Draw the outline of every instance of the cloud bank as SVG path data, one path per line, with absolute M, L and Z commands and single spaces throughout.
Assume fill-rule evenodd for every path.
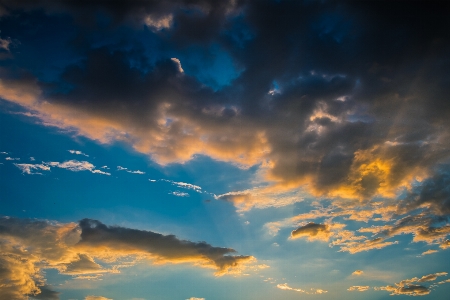
M 45 294 L 48 299 L 58 299 L 57 292 L 51 290 L 47 285 L 43 271 L 47 269 L 56 269 L 62 274 L 78 277 L 88 276 L 95 278 L 107 273 L 120 273 L 120 268 L 134 265 L 140 260 L 147 260 L 156 265 L 185 263 L 204 268 L 214 269 L 216 276 L 239 273 L 244 269 L 246 264 L 256 260 L 251 256 L 239 256 L 234 249 L 211 246 L 205 242 L 192 242 L 179 239 L 173 235 L 163 235 L 158 233 L 115 226 L 108 226 L 96 220 L 84 219 L 77 223 L 70 223 L 64 224 L 46 221 L 1 217 L 0 222 L 0 263 L 1 267 L 0 282 L 2 288 L 0 292 L 0 299 L 27 299 L 27 294 L 39 299 Z M 131 261 L 126 262 L 131 257 L 135 258 Z

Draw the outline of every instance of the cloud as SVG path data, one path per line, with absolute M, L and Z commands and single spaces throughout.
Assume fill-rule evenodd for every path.
M 72 153 L 70 154 L 82 155 L 88 157 L 90 156 L 80 151 L 76 150 L 68 150 L 68 152 Z
M 170 180 L 162 179 L 160 180 L 166 182 L 167 182 L 172 184 L 180 188 L 190 189 L 200 193 L 202 192 L 202 188 L 199 186 L 193 184 L 182 182 L 178 182 Z
M 351 291 L 356 291 L 363 292 L 368 290 L 371 288 L 368 286 L 352 286 L 350 287 L 346 290 Z
M 257 187 L 241 191 L 234 191 L 214 196 L 216 199 L 230 202 L 240 211 L 247 211 L 253 208 L 263 209 L 269 207 L 281 207 L 298 202 L 303 201 L 303 194 L 298 188 L 282 187 L 273 185 L 269 186 Z
M 5 160 L 11 161 L 20 160 L 20 158 L 18 158 L 6 157 Z
M 404 295 L 417 296 L 421 296 L 430 294 L 431 290 L 427 287 L 420 285 L 411 285 L 404 287 L 394 286 L 390 286 L 380 287 L 377 289 L 387 291 L 391 293 L 390 295 Z
M 187 193 L 178 191 L 173 191 L 175 192 L 170 192 L 169 194 L 180 197 L 187 197 L 191 196 Z
M 277 286 L 276 287 L 283 290 L 287 290 L 294 291 L 307 294 L 320 294 L 327 293 L 327 291 L 320 289 L 314 289 L 312 288 L 308 291 L 301 289 L 297 288 L 293 288 L 287 285 L 287 283 L 283 283 L 285 284 L 277 284 Z
M 9 49 L 12 42 L 10 38 L 8 38 L 4 39 L 0 38 L 0 49 L 2 49 L 8 52 L 11 50 Z
M 426 251 L 421 254 L 422 256 L 432 254 L 438 252 L 438 250 L 437 250 L 430 249 Z
M 61 168 L 76 172 L 83 171 L 89 171 L 92 173 L 100 174 L 105 175 L 111 175 L 110 173 L 95 169 L 95 167 L 92 163 L 85 161 L 69 160 L 61 163 L 59 162 L 49 162 L 43 163 L 48 166 Z
M 121 166 L 117 166 L 117 170 L 119 171 L 123 171 L 122 170 L 132 174 L 141 174 L 141 175 L 145 174 L 145 172 L 138 170 L 132 171 L 134 170 L 127 170 L 129 169 Z
M 205 300 L 205 298 L 189 297 L 191 298 L 185 299 L 188 300 Z
M 103 273 L 119 274 L 121 268 L 132 266 L 143 260 L 148 260 L 154 264 L 181 263 L 186 263 L 205 268 L 211 268 L 215 270 L 215 275 L 236 274 L 245 268 L 247 264 L 255 260 L 252 256 L 239 256 L 234 249 L 215 247 L 203 242 L 196 243 L 179 239 L 172 235 L 164 235 L 148 231 L 132 229 L 114 226 L 107 226 L 96 220 L 85 219 L 77 223 L 64 223 L 4 217 L 0 219 L 0 252 L 4 255 L 0 256 L 0 285 L 4 287 L 0 291 L 0 299 L 26 299 L 27 295 L 37 298 L 46 296 L 49 300 L 57 296 L 57 292 L 53 292 L 46 284 L 44 269 L 56 269 L 62 274 L 74 276 L 74 278 L 97 278 Z
M 90 296 L 86 296 L 84 300 L 112 300 L 114 299 L 104 297 L 102 296 L 96 296 L 88 295 Z
M 13 164 L 23 172 L 21 173 L 32 174 L 37 174 L 42 175 L 42 173 L 36 172 L 35 171 L 43 170 L 44 171 L 50 171 L 50 167 L 44 164 L 15 164 L 17 163 Z
M 351 274 L 354 275 L 359 276 L 364 274 L 365 273 L 361 270 L 356 270 Z
M 171 60 L 175 62 L 175 64 L 176 62 L 178 66 L 178 70 L 180 73 L 184 73 L 184 69 L 183 71 L 180 60 L 176 58 L 171 58 Z
M 430 5 L 424 12 L 421 4 L 415 3 L 406 8 L 399 3 L 392 5 L 389 16 L 384 16 L 382 4 L 375 1 L 362 4 L 345 3 L 337 10 L 332 2 L 309 3 L 296 1 L 259 3 L 232 1 L 173 1 L 158 3 L 137 1 L 128 3 L 90 1 L 77 4 L 63 3 L 55 6 L 46 1 L 27 2 L 7 1 L 8 9 L 15 12 L 42 10 L 49 14 L 69 14 L 92 31 L 102 30 L 94 20 L 98 10 L 111 17 L 111 27 L 124 23 L 131 32 L 145 24 L 154 31 L 152 36 L 166 45 L 168 56 L 152 54 L 145 43 L 124 35 L 124 47 L 108 43 L 102 47 L 87 41 L 75 59 L 70 61 L 49 84 L 43 79 L 17 73 L 16 68 L 4 68 L 0 85 L 0 97 L 25 109 L 44 125 L 53 126 L 102 143 L 124 142 L 161 165 L 186 162 L 200 154 L 244 168 L 256 167 L 273 188 L 224 192 L 221 198 L 234 204 L 240 210 L 288 205 L 299 201 L 297 195 L 280 195 L 301 190 L 318 197 L 340 198 L 367 203 L 375 197 L 395 198 L 401 189 L 412 191 L 411 198 L 416 205 L 428 205 L 441 215 L 447 212 L 446 201 L 432 200 L 427 192 L 435 190 L 445 196 L 445 184 L 438 188 L 426 183 L 423 192 L 414 191 L 413 185 L 428 178 L 435 182 L 435 167 L 449 160 L 448 85 L 448 34 L 445 30 L 448 21 L 439 4 Z M 217 89 L 203 83 L 198 72 L 188 72 L 189 61 L 175 50 L 193 45 L 206 52 L 215 44 L 240 71 L 231 81 Z M 380 45 L 399 45 L 376 54 L 371 50 Z M 180 59 L 186 72 L 180 77 Z M 421 28 L 411 20 L 423 19 Z M 310 34 L 298 36 L 306 28 L 310 29 Z M 216 62 L 209 55 L 210 69 Z M 417 39 L 417 31 L 424 33 Z M 404 32 L 399 40 L 398 31 Z
M 310 241 L 318 240 L 321 241 L 328 241 L 332 234 L 330 230 L 330 226 L 325 224 L 308 223 L 308 224 L 298 228 L 291 232 L 291 238 L 295 239 L 298 238 L 307 238 L 309 242 Z
M 390 285 L 382 287 L 375 287 L 374 290 L 383 290 L 387 291 L 391 293 L 390 295 L 404 295 L 419 296 L 428 295 L 432 290 L 428 287 L 423 285 L 419 285 L 416 283 L 423 283 L 427 282 L 434 281 L 440 276 L 445 276 L 449 273 L 445 272 L 441 272 L 432 274 L 425 275 L 420 278 L 415 277 L 410 279 L 403 280 L 398 283 L 395 283 L 395 286 Z
M 450 248 L 450 240 L 446 240 L 444 241 L 440 244 L 440 248 L 445 249 Z

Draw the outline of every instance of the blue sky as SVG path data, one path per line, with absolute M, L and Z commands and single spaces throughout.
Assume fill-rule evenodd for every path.
M 143 1 L 0 1 L 0 239 L 0 299 L 144 300 L 155 299 L 362 299 L 405 299 L 410 296 L 445 300 L 449 292 L 450 181 L 448 79 L 450 45 L 448 7 L 442 2 L 387 3 L 376 1 Z

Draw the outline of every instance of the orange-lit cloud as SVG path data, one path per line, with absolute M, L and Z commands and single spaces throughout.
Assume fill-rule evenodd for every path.
M 28 115 L 38 118 L 42 124 L 57 127 L 77 135 L 81 135 L 102 143 L 121 141 L 129 143 L 137 151 L 147 154 L 159 164 L 182 163 L 192 159 L 197 153 L 246 168 L 260 164 L 262 178 L 272 184 L 268 187 L 229 192 L 218 196 L 222 199 L 232 202 L 240 210 L 273 206 L 282 206 L 301 201 L 300 188 L 316 196 L 340 197 L 364 202 L 374 196 L 393 197 L 401 187 L 409 188 L 412 180 L 427 177 L 429 167 L 418 164 L 407 164 L 401 154 L 406 145 L 380 141 L 365 149 L 354 148 L 344 151 L 327 144 L 329 139 L 340 130 L 350 130 L 354 125 L 345 120 L 346 114 L 332 115 L 328 104 L 319 101 L 308 117 L 304 115 L 306 124 L 303 132 L 281 135 L 285 130 L 285 123 L 275 118 L 270 126 L 244 116 L 239 108 L 220 105 L 204 106 L 199 111 L 190 106 L 191 97 L 216 97 L 210 90 L 201 90 L 196 94 L 186 94 L 190 79 L 173 77 L 160 79 L 166 81 L 161 89 L 165 89 L 167 85 L 173 87 L 173 94 L 167 97 L 155 98 L 148 106 L 148 120 L 142 121 L 138 115 L 144 111 L 118 110 L 112 106 L 102 111 L 94 107 L 78 105 L 74 102 L 43 98 L 42 90 L 34 79 L 3 79 L 0 83 L 0 97 L 28 109 Z M 324 143 L 322 153 L 296 148 L 295 139 L 307 138 L 312 134 L 317 143 Z M 326 119 L 331 121 L 328 125 L 320 125 L 322 129 L 316 132 L 311 128 Z M 363 216 L 356 212 L 349 219 L 368 219 L 370 215 Z M 179 61 L 172 61 L 179 69 Z M 296 155 L 299 150 L 302 155 Z
M 350 287 L 346 290 L 351 291 L 356 291 L 363 292 L 368 290 L 371 288 L 368 286 L 352 286 Z
M 26 295 L 37 295 L 43 291 L 51 295 L 51 291 L 46 287 L 46 283 L 42 270 L 51 268 L 57 270 L 62 274 L 74 276 L 74 278 L 96 278 L 105 273 L 120 273 L 120 268 L 132 266 L 140 260 L 148 260 L 154 264 L 181 263 L 189 263 L 197 266 L 215 269 L 215 275 L 236 274 L 244 270 L 246 264 L 255 261 L 254 257 L 233 255 L 236 251 L 229 248 L 214 247 L 204 242 L 197 243 L 181 240 L 172 235 L 164 235 L 152 232 L 119 227 L 107 226 L 98 221 L 86 219 L 77 224 L 73 223 L 63 224 L 45 221 L 39 221 L 2 217 L 0 221 L 1 230 L 0 237 L 0 261 L 3 271 L 0 277 L 0 283 L 3 287 L 0 292 L 0 299 L 26 299 Z M 129 261 L 130 257 L 135 257 L 134 261 Z
M 395 283 L 395 286 L 391 285 L 380 287 L 375 287 L 375 290 L 383 290 L 387 291 L 391 293 L 390 295 L 402 295 L 419 296 L 428 295 L 431 291 L 429 287 L 422 285 L 422 284 L 427 282 L 434 281 L 441 276 L 445 276 L 449 273 L 445 272 L 441 272 L 422 276 L 421 278 L 416 277 L 409 279 L 403 280 L 398 283 Z
M 88 295 L 90 296 L 86 296 L 84 300 L 114 300 L 112 299 L 101 296 L 98 296 Z
M 287 285 L 289 284 L 285 283 L 283 284 L 277 284 L 277 286 L 276 286 L 278 289 L 287 290 L 303 293 L 308 294 L 320 294 L 327 293 L 328 291 L 320 289 L 315 289 L 311 288 L 310 290 L 305 290 L 297 288 L 293 288 Z

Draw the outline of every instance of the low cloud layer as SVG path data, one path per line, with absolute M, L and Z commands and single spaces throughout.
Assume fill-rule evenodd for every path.
M 45 295 L 46 299 L 58 299 L 58 293 L 47 286 L 43 269 L 57 269 L 59 273 L 76 277 L 90 276 L 94 278 L 106 273 L 120 273 L 120 268 L 132 266 L 140 260 L 150 260 L 153 264 L 186 263 L 204 268 L 210 268 L 214 270 L 216 276 L 239 273 L 245 268 L 245 264 L 255 261 L 253 257 L 235 255 L 236 251 L 229 248 L 214 247 L 204 242 L 197 243 L 178 239 L 172 235 L 164 235 L 152 232 L 115 226 L 108 226 L 96 220 L 87 219 L 81 220 L 78 224 L 74 223 L 64 224 L 53 222 L 3 217 L 0 221 L 0 249 L 2 254 L 0 261 L 2 271 L 0 275 L 0 284 L 4 287 L 0 292 L 0 299 L 27 299 L 27 294 L 39 299 Z M 125 262 L 131 257 L 135 258 L 131 261 Z

